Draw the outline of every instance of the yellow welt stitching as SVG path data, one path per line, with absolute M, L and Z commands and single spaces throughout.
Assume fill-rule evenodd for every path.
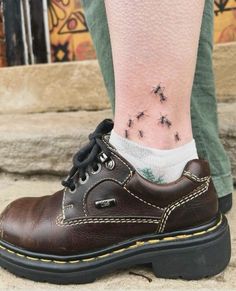
M 175 237 L 167 237 L 165 238 L 161 239 L 164 241 L 176 240 L 175 239 Z
M 45 259 L 39 259 L 43 262 L 51 262 L 51 260 Z
M 205 234 L 207 232 L 205 230 L 197 233 L 198 235 Z M 194 234 L 192 235 L 197 235 L 195 234 Z
M 142 246 L 146 243 L 144 242 L 140 241 L 142 242 L 138 241 L 136 243 L 137 246 Z
M 96 259 L 96 257 L 92 257 L 94 258 L 82 259 L 82 261 L 87 262 L 92 261 Z
M 148 240 L 147 243 L 152 244 L 158 243 L 160 240 L 161 239 L 154 239 L 152 240 Z
M 31 256 L 26 256 L 24 257 L 30 260 L 36 261 L 41 260 L 39 258 L 29 257 Z M 17 253 L 17 255 L 18 255 L 18 254 Z
M 25 257 L 27 256 L 20 254 L 16 254 L 20 257 Z
M 187 235 L 177 235 L 176 237 L 179 239 L 184 239 L 188 237 Z
M 121 248 L 123 249 L 119 249 L 112 252 L 113 253 L 120 253 L 126 250 L 126 248 Z M 135 246 L 136 248 L 136 245 Z
M 195 233 L 190 234 L 173 236 L 165 237 L 161 239 L 156 239 L 145 241 L 138 241 L 133 245 L 129 246 L 125 248 L 119 249 L 106 254 L 95 257 L 90 258 L 81 260 L 67 261 L 60 261 L 47 259 L 43 259 L 39 258 L 26 256 L 13 251 L 6 248 L 0 245 L 0 249 L 1 249 L 8 252 L 20 257 L 24 257 L 27 259 L 36 261 L 40 261 L 48 263 L 64 264 L 68 263 L 73 264 L 81 262 L 87 262 L 92 261 L 97 259 L 101 259 L 113 255 L 111 254 L 115 254 L 123 252 L 129 249 L 137 248 L 142 246 L 146 244 L 153 244 L 158 243 L 162 241 L 185 239 L 190 237 L 197 236 L 207 233 L 216 229 L 222 222 L 222 215 L 221 218 L 219 222 L 214 226 L 204 231 L 200 231 Z
M 108 253 L 103 255 L 98 256 L 98 258 L 104 258 L 109 256 L 111 254 Z
M 133 249 L 137 247 L 136 243 L 135 245 L 130 245 L 132 246 L 127 247 L 127 249 Z
M 69 261 L 67 262 L 73 264 L 81 262 L 79 261 L 81 260 L 78 260 L 74 261 Z

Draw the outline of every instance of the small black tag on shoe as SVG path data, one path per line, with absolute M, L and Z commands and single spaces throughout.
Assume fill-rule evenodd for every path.
M 95 200 L 95 204 L 96 208 L 100 209 L 110 207 L 114 207 L 116 204 L 116 199 L 112 198 L 113 199 L 108 199 L 96 201 Z

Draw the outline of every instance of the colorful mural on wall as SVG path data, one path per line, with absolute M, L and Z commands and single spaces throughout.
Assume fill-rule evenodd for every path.
M 49 25 L 52 53 L 52 61 L 57 62 L 61 62 L 77 60 L 92 59 L 96 58 L 95 50 L 94 50 L 90 34 L 89 34 L 83 11 L 79 0 L 51 0 L 48 5 Z
M 215 43 L 223 43 L 236 41 L 236 0 L 216 0 L 214 1 L 215 5 L 215 32 L 214 39 Z
M 0 0 L 1 7 L 0 12 L 0 66 L 10 66 L 37 63 L 47 63 L 47 58 L 46 39 L 45 35 L 43 7 L 42 1 L 32 0 L 22 1 L 24 10 L 28 4 L 30 11 L 29 15 L 25 12 L 24 27 L 26 32 L 31 31 L 25 35 L 32 35 L 32 42 L 28 39 L 24 41 L 20 8 L 21 1 L 15 0 Z M 90 59 L 95 59 L 96 55 L 88 29 L 80 0 L 47 0 L 48 6 L 48 15 L 49 25 L 48 29 L 50 34 L 51 52 L 53 62 L 61 62 Z M 215 43 L 236 42 L 236 0 L 214 0 L 215 24 L 215 28 L 214 39 Z M 27 51 L 32 52 L 30 59 L 26 51 Z M 3 1 L 5 4 L 3 10 Z M 26 60 L 26 56 L 28 56 L 28 61 Z
M 49 0 L 49 27 L 51 38 L 52 56 L 52 60 L 56 62 L 64 61 L 91 59 L 96 58 L 95 51 L 92 44 L 91 36 L 89 34 L 80 0 Z M 215 24 L 214 43 L 222 43 L 236 41 L 236 0 L 215 0 L 214 13 L 215 11 Z

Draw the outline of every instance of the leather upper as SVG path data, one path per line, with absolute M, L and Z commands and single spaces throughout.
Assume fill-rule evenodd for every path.
M 52 195 L 39 198 L 21 198 L 11 203 L 3 212 L 0 218 L 0 239 L 23 249 L 41 253 L 63 255 L 71 255 L 99 249 L 141 235 L 174 231 L 197 226 L 205 223 L 212 219 L 218 212 L 218 199 L 210 175 L 208 163 L 203 160 L 192 160 L 186 166 L 181 177 L 177 181 L 167 184 L 158 185 L 148 181 L 139 175 L 128 162 L 121 157 L 109 144 L 103 137 L 103 141 L 111 151 L 111 158 L 114 163 L 114 168 L 110 170 L 105 162 L 101 163 L 101 170 L 97 173 L 89 172 L 89 180 L 83 184 L 77 183 L 76 191 L 71 191 L 67 188 Z M 109 205 L 111 199 L 113 204 Z

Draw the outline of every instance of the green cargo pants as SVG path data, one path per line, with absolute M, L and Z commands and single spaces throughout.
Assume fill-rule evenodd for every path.
M 196 141 L 199 157 L 203 158 L 209 161 L 214 182 L 219 198 L 233 192 L 233 187 L 230 163 L 228 158 L 220 141 L 218 133 L 217 108 L 213 70 L 212 66 L 213 30 L 213 20 L 214 16 L 213 7 L 213 0 L 206 0 L 201 30 L 196 69 L 194 82 L 192 92 L 191 107 L 193 134 Z M 104 79 L 113 110 L 115 103 L 115 87 L 113 66 L 112 55 L 109 32 L 104 2 L 104 0 L 81 0 L 84 7 L 87 23 L 92 36 L 98 59 Z

